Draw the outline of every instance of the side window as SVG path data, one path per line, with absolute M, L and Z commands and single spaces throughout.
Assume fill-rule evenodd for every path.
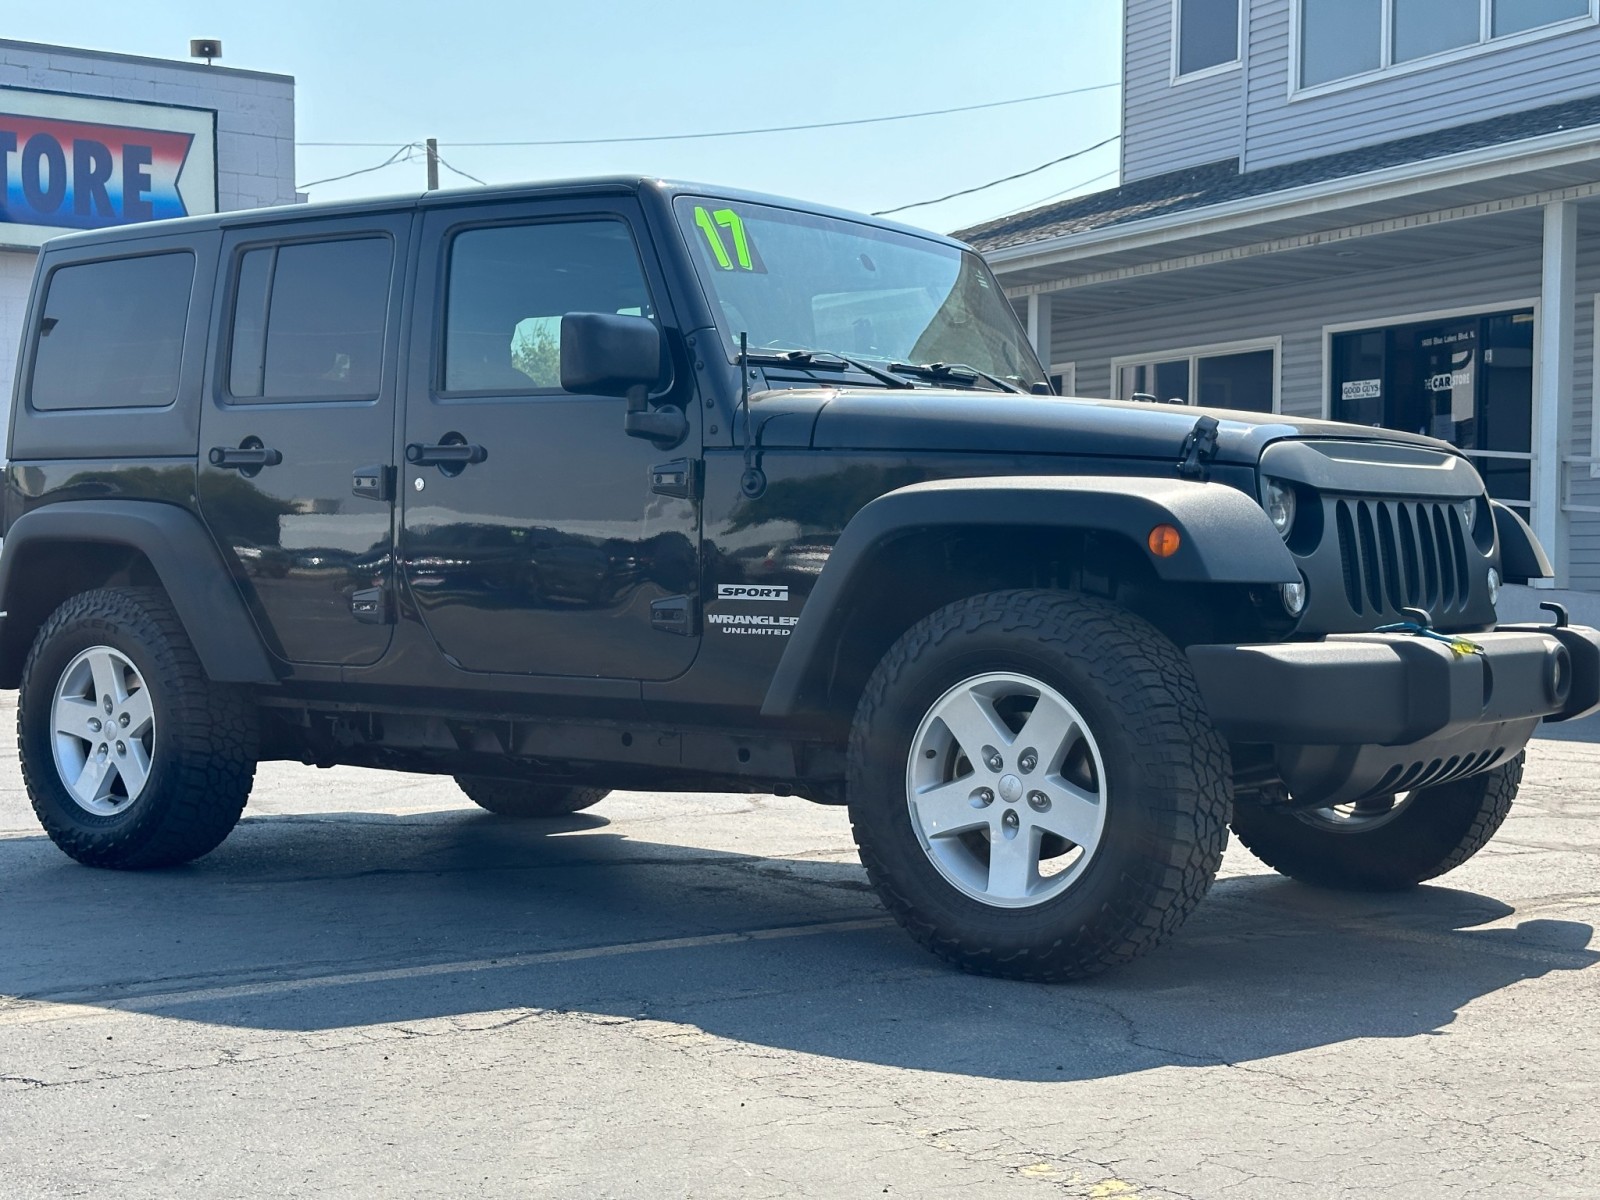
M 560 389 L 560 323 L 566 313 L 585 312 L 654 316 L 638 251 L 628 225 L 614 218 L 484 227 L 459 232 L 450 243 L 446 300 L 442 383 L 444 392 L 526 392 Z
M 29 399 L 35 411 L 167 406 L 175 401 L 195 267 L 194 257 L 186 251 L 63 266 L 51 273 L 38 329 Z
M 259 400 L 372 399 L 379 393 L 393 251 L 390 239 L 377 236 L 293 244 L 249 250 L 241 257 L 237 274 L 228 374 L 230 394 L 235 398 Z

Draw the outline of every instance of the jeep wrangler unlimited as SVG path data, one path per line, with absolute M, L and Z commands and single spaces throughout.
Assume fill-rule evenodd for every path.
M 986 264 L 961 244 L 906 227 L 767 197 L 639 179 L 607 179 L 237 213 L 61 237 L 41 253 L 15 389 L 0 562 L 0 686 L 19 689 L 20 759 L 37 817 L 65 853 L 94 866 L 143 869 L 185 862 L 216 848 L 241 816 L 260 759 L 450 774 L 486 810 L 536 819 L 592 806 L 611 788 L 769 790 L 847 806 L 863 862 L 885 905 L 924 946 L 966 969 L 1040 981 L 1078 977 L 1143 954 L 1180 925 L 1213 881 L 1230 827 L 1270 867 L 1322 886 L 1402 889 L 1452 869 L 1482 847 L 1508 813 L 1533 729 L 1600 706 L 1600 633 L 1568 624 L 1496 628 L 1497 587 L 1549 573 L 1536 539 L 1449 445 L 1400 433 L 1277 416 L 1056 397 Z

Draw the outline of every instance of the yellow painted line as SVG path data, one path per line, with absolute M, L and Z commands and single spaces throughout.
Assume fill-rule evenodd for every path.
M 0 1027 L 143 1013 L 174 1006 L 287 994 L 324 988 L 412 980 L 438 976 L 601 959 L 647 953 L 879 929 L 893 925 L 891 918 L 877 917 L 806 925 L 673 938 L 426 964 L 415 966 L 347 972 L 110 998 L 93 1004 L 0 997 Z

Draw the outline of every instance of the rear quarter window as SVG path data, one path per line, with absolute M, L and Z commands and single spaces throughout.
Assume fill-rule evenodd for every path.
M 195 256 L 185 251 L 65 265 L 53 270 L 48 279 L 42 314 L 36 330 L 29 405 L 39 411 L 170 406 L 176 399 L 195 268 Z

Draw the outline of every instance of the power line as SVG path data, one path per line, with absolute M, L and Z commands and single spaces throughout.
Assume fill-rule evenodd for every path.
M 409 162 L 418 143 L 408 143 L 397 148 L 389 158 L 380 163 L 336 176 L 296 185 L 296 191 L 302 191 L 324 184 L 342 180 L 377 171 L 400 162 Z
M 952 199 L 968 195 L 1037 173 L 1055 165 L 1075 159 L 1120 139 L 1119 133 L 1083 149 L 1068 154 L 1026 170 L 936 198 L 902 205 L 886 210 L 877 210 L 872 215 L 882 216 L 936 204 Z
M 565 139 L 518 141 L 448 142 L 442 144 L 464 148 L 494 148 L 596 145 L 704 139 L 847 127 L 983 110 L 1093 92 L 1118 87 L 1119 83 L 1102 84 L 985 103 L 932 110 L 836 121 L 769 127 L 655 135 L 643 135 L 585 139 Z M 297 142 L 298 147 L 333 147 L 356 148 L 389 146 L 390 142 L 318 142 Z
M 998 220 L 1028 211 L 1074 192 L 1078 189 L 1118 174 L 1118 168 L 1113 168 L 1094 177 L 1079 181 L 1065 188 L 1044 197 L 1022 204 L 995 216 L 992 220 Z
M 452 164 L 436 153 L 435 156 L 438 163 L 454 173 L 474 183 L 484 186 L 488 186 L 486 182 L 471 174 L 453 166 Z

